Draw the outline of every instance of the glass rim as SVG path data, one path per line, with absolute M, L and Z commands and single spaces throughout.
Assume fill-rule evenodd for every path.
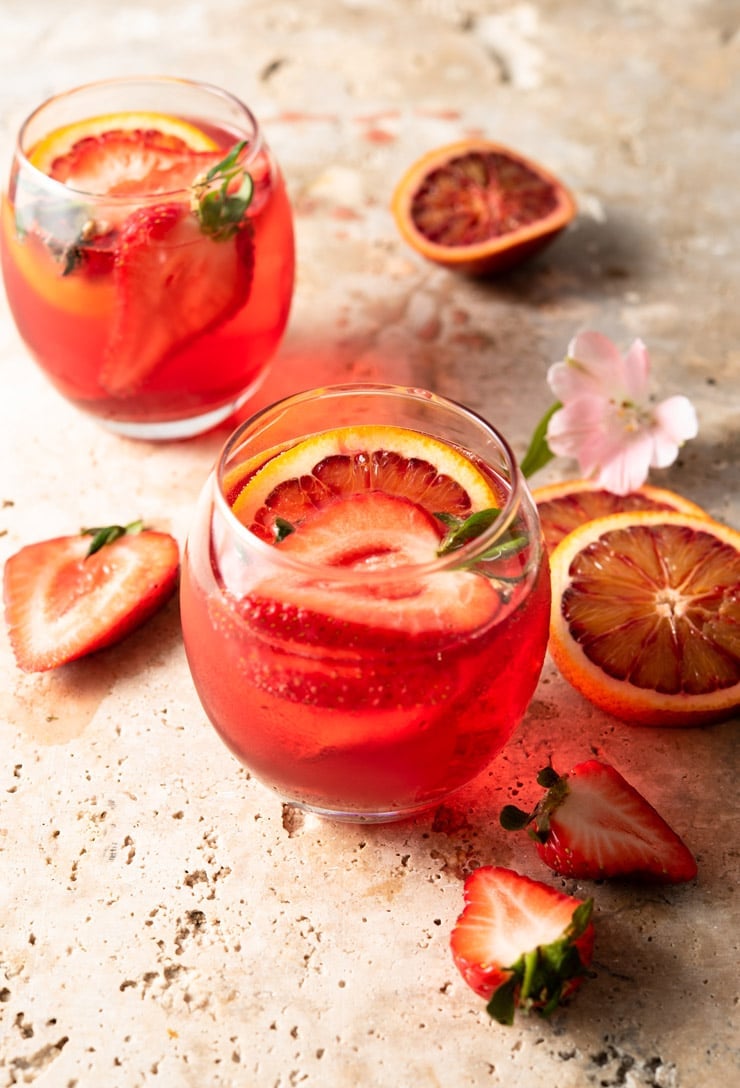
M 409 576 L 422 577 L 446 571 L 458 570 L 481 558 L 510 527 L 519 512 L 526 489 L 526 484 L 510 445 L 500 432 L 481 415 L 457 401 L 419 387 L 380 383 L 340 383 L 306 390 L 286 396 L 260 409 L 238 426 L 227 439 L 218 455 L 211 479 L 213 502 L 224 519 L 229 531 L 247 547 L 274 565 L 330 582 L 353 583 L 359 578 L 373 585 L 386 584 Z M 353 394 L 393 395 L 435 403 L 462 416 L 497 443 L 503 458 L 510 488 L 506 501 L 490 526 L 469 542 L 450 552 L 421 563 L 408 563 L 376 570 L 345 569 L 327 564 L 320 564 L 297 558 L 257 536 L 235 515 L 224 494 L 222 482 L 228 459 L 243 441 L 246 434 L 266 418 L 323 395 L 349 396 Z M 331 431 L 332 427 L 328 425 L 309 434 Z M 449 444 L 447 438 L 435 438 Z M 295 437 L 297 442 L 308 435 Z M 404 424 L 409 431 L 415 428 Z
M 15 142 L 15 153 L 20 165 L 38 179 L 38 184 L 91 200 L 104 201 L 112 206 L 139 205 L 152 201 L 159 202 L 169 199 L 188 198 L 193 190 L 189 186 L 149 193 L 133 194 L 109 194 L 75 188 L 60 180 L 53 178 L 31 162 L 24 147 L 24 138 L 29 128 L 47 110 L 55 104 L 98 89 L 113 89 L 126 86 L 141 87 L 145 85 L 179 87 L 205 93 L 213 99 L 219 99 L 234 108 L 242 115 L 245 129 L 252 129 L 241 163 L 246 169 L 262 150 L 263 138 L 260 122 L 252 111 L 237 95 L 213 83 L 177 76 L 143 74 L 105 78 L 82 83 L 50 95 L 27 114 L 19 126 Z M 53 128 L 39 138 L 44 139 Z M 131 112 L 148 112 L 142 109 L 138 111 L 132 109 Z

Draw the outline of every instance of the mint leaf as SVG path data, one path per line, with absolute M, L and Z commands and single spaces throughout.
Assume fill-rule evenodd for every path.
M 217 242 L 228 240 L 239 230 L 254 193 L 254 185 L 250 174 L 237 161 L 248 141 L 239 141 L 221 161 L 210 168 L 203 177 L 194 183 L 193 208 L 200 222 L 202 232 Z M 238 179 L 238 187 L 234 188 L 234 184 Z
M 447 526 L 447 532 L 437 550 L 437 555 L 442 556 L 461 547 L 482 534 L 493 524 L 500 513 L 499 508 L 490 508 L 474 513 L 465 519 L 462 519 L 446 513 L 435 513 L 435 517 Z

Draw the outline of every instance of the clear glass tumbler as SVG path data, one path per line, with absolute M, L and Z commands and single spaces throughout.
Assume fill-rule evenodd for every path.
M 126 436 L 156 440 L 191 436 L 225 419 L 253 392 L 281 341 L 289 314 L 294 284 L 294 245 L 292 215 L 283 177 L 255 116 L 234 96 L 216 87 L 180 79 L 131 77 L 85 85 L 49 99 L 28 117 L 20 129 L 1 212 L 2 267 L 11 313 L 33 358 L 61 395 L 111 429 Z
M 369 821 L 395 820 L 434 806 L 483 771 L 511 737 L 537 686 L 546 649 L 550 600 L 549 570 L 536 509 L 507 442 L 486 422 L 468 409 L 426 391 L 389 386 L 344 385 L 297 394 L 260 412 L 234 431 L 203 490 L 184 554 L 181 590 L 182 626 L 190 669 L 204 709 L 226 745 L 255 776 L 285 801 L 334 819 Z

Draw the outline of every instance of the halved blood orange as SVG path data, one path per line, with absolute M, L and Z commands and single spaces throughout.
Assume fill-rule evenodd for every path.
M 190 186 L 195 178 L 222 157 L 214 140 L 194 125 L 182 119 L 154 112 L 121 112 L 81 120 L 55 130 L 43 138 L 30 152 L 29 161 L 41 171 L 72 189 L 90 194 L 123 196 L 170 192 Z
M 274 543 L 276 519 L 282 519 L 295 527 L 333 500 L 373 491 L 404 499 L 417 505 L 431 514 L 445 513 L 464 518 L 477 511 L 502 505 L 505 496 L 496 492 L 493 481 L 459 450 L 427 434 L 400 427 L 368 424 L 338 428 L 314 434 L 270 457 L 238 488 L 231 473 L 226 486 L 231 489 L 230 502 L 237 517 L 254 532 Z
M 646 484 L 626 495 L 616 495 L 590 480 L 576 479 L 543 486 L 533 490 L 532 494 L 536 502 L 547 546 L 550 551 L 569 533 L 587 521 L 615 513 L 642 510 L 676 511 L 697 516 L 707 516 L 701 508 L 689 500 L 669 490 Z
M 576 202 L 566 186 L 542 166 L 505 146 L 486 140 L 469 138 L 429 151 L 413 164 L 400 179 L 391 199 L 391 210 L 401 235 L 422 256 L 451 269 L 477 275 L 501 272 L 537 252 L 552 241 L 576 214 Z
M 593 704 L 627 722 L 646 725 L 685 726 L 724 720 L 740 710 L 740 533 L 711 519 L 678 512 L 640 511 L 619 513 L 587 522 L 566 535 L 550 556 L 553 596 L 549 650 L 561 674 Z

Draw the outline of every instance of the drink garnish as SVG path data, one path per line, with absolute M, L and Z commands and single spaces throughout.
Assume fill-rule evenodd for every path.
M 213 166 L 201 177 L 194 179 L 191 207 L 199 219 L 203 233 L 217 241 L 228 240 L 239 230 L 253 195 L 254 187 L 252 176 L 237 162 L 248 141 L 239 141 L 221 161 Z M 238 187 L 234 190 L 233 185 L 240 177 Z M 219 188 L 212 188 L 216 182 Z

